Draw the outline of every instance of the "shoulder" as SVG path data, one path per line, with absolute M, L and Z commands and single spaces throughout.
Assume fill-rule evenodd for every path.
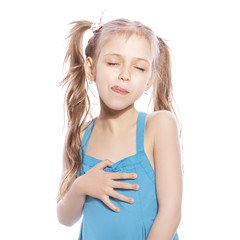
M 147 123 L 149 130 L 154 137 L 156 137 L 156 134 L 162 133 L 162 134 L 171 132 L 175 132 L 178 131 L 178 128 L 176 119 L 172 112 L 167 110 L 159 110 L 147 115 Z
M 92 121 L 93 120 L 86 122 L 83 123 L 80 131 L 80 135 L 81 141 L 83 137 L 86 129 L 90 124 Z
M 173 120 L 175 120 L 175 118 L 172 112 L 167 110 L 160 110 L 156 111 L 152 113 L 148 114 L 149 121 L 150 119 L 153 122 L 164 120 L 170 120 L 171 122 L 171 118 Z
M 84 122 L 82 125 L 81 129 L 80 130 L 80 137 L 82 142 L 83 137 L 87 127 L 90 125 L 93 119 L 87 122 Z
M 63 151 L 63 159 L 64 169 L 65 169 L 69 167 L 69 164 L 67 160 L 67 154 L 66 150 L 67 138 L 65 138 L 64 146 Z M 88 126 L 91 122 L 92 121 L 87 121 L 89 122 L 84 122 L 82 125 L 82 126 L 80 130 L 80 137 L 81 141 L 82 141 L 85 131 Z

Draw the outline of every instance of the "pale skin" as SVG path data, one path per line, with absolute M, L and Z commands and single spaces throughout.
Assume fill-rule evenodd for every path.
M 131 199 L 115 191 L 114 188 L 120 188 L 137 190 L 138 185 L 113 180 L 115 179 L 134 179 L 133 173 L 105 172 L 104 168 L 130 155 L 136 154 L 136 135 L 137 111 L 134 106 L 134 102 L 143 94 L 143 91 L 149 89 L 154 81 L 155 73 L 152 67 L 152 54 L 150 46 L 145 38 L 133 35 L 127 40 L 118 36 L 108 41 L 102 48 L 97 62 L 88 57 L 85 63 L 85 69 L 88 79 L 95 81 L 99 94 L 101 110 L 94 127 L 86 153 L 86 154 L 104 161 L 97 164 L 86 173 L 75 180 L 71 188 L 59 202 L 57 208 L 59 221 L 63 224 L 70 226 L 74 224 L 81 217 L 83 204 L 87 195 L 100 199 L 112 210 L 116 212 L 116 208 L 109 198 L 111 196 L 125 202 L 131 203 Z M 182 186 L 181 156 L 177 125 L 174 117 L 170 111 L 161 110 L 153 113 L 146 116 L 144 149 L 152 167 L 155 172 L 157 197 L 159 205 L 159 210 L 148 236 L 147 240 L 165 240 L 172 239 L 180 222 L 181 216 Z M 109 88 L 114 85 L 119 85 L 129 91 L 128 95 L 120 96 Z M 68 166 L 63 155 L 63 173 Z M 80 133 L 83 138 L 84 131 Z

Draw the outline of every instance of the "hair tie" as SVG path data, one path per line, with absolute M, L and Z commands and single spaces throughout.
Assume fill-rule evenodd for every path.
M 104 24 L 103 25 L 102 19 L 105 11 L 105 9 L 102 13 L 99 23 L 93 23 L 90 29 L 94 32 L 93 33 L 100 29 Z

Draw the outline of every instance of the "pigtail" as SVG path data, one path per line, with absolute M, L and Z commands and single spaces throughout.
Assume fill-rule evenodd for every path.
M 90 110 L 90 101 L 87 92 L 86 86 L 87 82 L 84 67 L 83 46 L 83 36 L 86 31 L 91 28 L 92 23 L 88 21 L 77 21 L 71 23 L 75 25 L 73 26 L 68 37 L 69 39 L 68 49 L 64 61 L 64 63 L 69 65 L 66 77 L 61 81 L 59 85 L 63 85 L 68 84 L 65 96 L 64 107 L 66 106 L 68 118 L 68 128 L 65 141 L 64 152 L 63 156 L 67 162 L 66 165 L 66 172 L 65 172 L 61 182 L 58 197 L 58 202 L 68 190 L 72 184 L 76 177 L 78 172 L 81 167 L 83 161 L 79 161 L 80 157 L 79 150 L 80 148 L 83 154 L 83 150 L 80 135 L 82 126 L 85 121 L 88 114 Z
M 171 60 L 169 47 L 167 45 L 159 36 L 157 36 L 159 49 L 159 57 L 158 66 L 156 67 L 157 71 L 157 77 L 155 83 L 154 81 L 153 94 L 154 111 L 163 110 L 167 110 L 169 111 L 174 112 L 179 125 L 179 119 L 178 121 L 177 115 L 172 104 L 173 99 L 174 101 L 173 94 L 172 78 L 171 71 Z
M 157 37 L 159 44 L 159 49 L 160 51 L 158 64 L 157 69 L 157 77 L 155 82 L 154 83 L 153 102 L 154 100 L 154 111 L 163 110 L 167 110 L 171 111 L 172 105 L 172 92 L 171 71 L 171 61 L 170 56 L 169 49 L 165 42 L 159 37 L 157 35 Z
M 172 76 L 171 73 L 171 60 L 169 47 L 167 45 L 159 36 L 157 36 L 159 49 L 160 50 L 159 59 L 159 63 L 157 67 L 157 78 L 155 82 L 154 81 L 153 91 L 153 95 L 152 95 L 154 106 L 154 111 L 163 110 L 167 110 L 173 112 L 175 116 L 179 126 L 179 136 L 182 141 L 182 126 L 180 125 L 178 117 L 172 104 L 172 100 L 176 103 L 173 96 Z M 184 164 L 182 164 L 182 169 L 183 171 Z M 183 142 L 182 144 L 182 153 L 183 151 Z

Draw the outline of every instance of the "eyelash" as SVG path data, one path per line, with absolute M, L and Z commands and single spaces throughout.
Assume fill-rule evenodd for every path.
M 118 63 L 114 63 L 108 62 L 108 65 L 113 66 L 120 65 Z M 145 69 L 138 67 L 134 67 L 137 69 L 143 72 L 145 71 Z
M 113 65 L 118 65 L 118 63 L 110 63 L 109 61 L 108 65 L 112 66 L 111 65 L 115 66 Z
M 143 72 L 145 71 L 145 69 L 138 67 L 135 68 Z

